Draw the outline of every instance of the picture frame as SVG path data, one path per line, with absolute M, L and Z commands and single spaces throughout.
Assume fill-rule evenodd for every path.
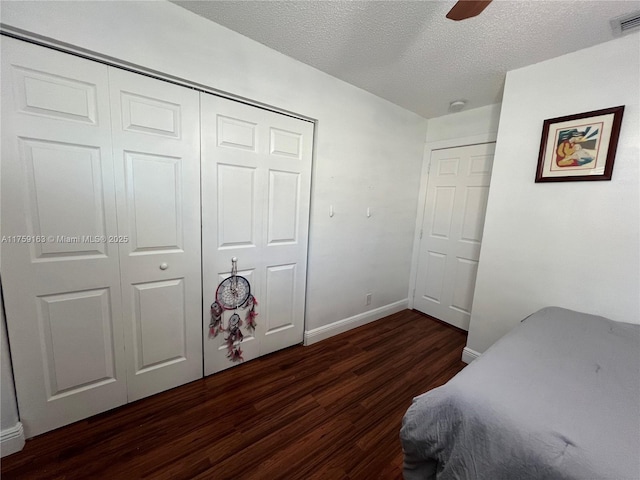
M 624 105 L 610 108 L 544 120 L 535 182 L 592 181 L 611 180 L 617 146 L 624 109 Z

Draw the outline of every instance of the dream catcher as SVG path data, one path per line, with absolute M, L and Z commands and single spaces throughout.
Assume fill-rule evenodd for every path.
M 209 338 L 217 337 L 220 332 L 227 332 L 225 339 L 228 351 L 227 357 L 232 361 L 243 361 L 242 352 L 240 345 L 244 338 L 241 328 L 244 322 L 236 310 L 249 308 L 245 316 L 246 328 L 252 332 L 256 329 L 255 317 L 258 315 L 255 310 L 257 301 L 251 293 L 250 285 L 247 279 L 237 275 L 237 258 L 233 256 L 231 276 L 222 281 L 217 287 L 215 299 L 211 306 L 211 321 L 209 327 Z M 225 310 L 233 310 L 234 312 L 229 319 L 227 327 L 224 327 L 223 314 Z

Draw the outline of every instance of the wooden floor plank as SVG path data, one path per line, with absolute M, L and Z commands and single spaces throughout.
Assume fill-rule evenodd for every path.
M 366 480 L 373 479 L 400 480 L 402 476 L 402 454 L 399 441 L 401 420 L 413 397 L 445 383 L 465 366 L 460 360 L 467 334 L 414 311 L 406 310 L 307 347 L 296 346 L 238 366 L 229 370 L 93 417 L 28 440 L 23 451 L 2 459 L 1 471 L 3 479 L 171 479 Z

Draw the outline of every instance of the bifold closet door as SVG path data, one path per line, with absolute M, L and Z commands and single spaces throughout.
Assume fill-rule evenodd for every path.
M 123 404 L 127 399 L 118 246 L 108 238 L 117 235 L 116 210 L 107 66 L 3 37 L 2 42 L 2 151 L 1 166 L 2 188 L 1 260 L 2 282 L 19 410 L 27 438 Z
M 203 282 L 204 334 L 204 356 L 205 376 L 235 365 L 228 359 L 224 333 L 214 338 L 208 338 L 209 311 L 218 283 L 230 275 L 232 257 L 238 258 L 238 274 L 247 278 L 258 301 L 257 327 L 253 335 L 246 335 L 241 347 L 245 361 L 303 342 L 306 271 L 313 131 L 312 123 L 211 95 L 201 93 Z M 226 325 L 231 312 L 225 312 L 224 319 Z
M 111 96 L 112 128 L 116 192 L 125 343 L 129 402 L 202 377 L 200 206 L 200 172 L 199 95 L 196 91 L 115 68 L 109 67 L 109 80 Z
M 2 37 L 2 189 L 1 256 L 2 282 L 20 416 L 27 438 L 126 403 L 202 377 L 199 94 L 195 91 L 31 44 Z

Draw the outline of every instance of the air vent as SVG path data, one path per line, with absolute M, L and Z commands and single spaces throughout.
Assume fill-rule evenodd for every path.
M 618 37 L 630 32 L 640 30 L 640 11 L 636 11 L 636 12 L 615 18 L 610 21 L 614 35 L 614 36 Z

